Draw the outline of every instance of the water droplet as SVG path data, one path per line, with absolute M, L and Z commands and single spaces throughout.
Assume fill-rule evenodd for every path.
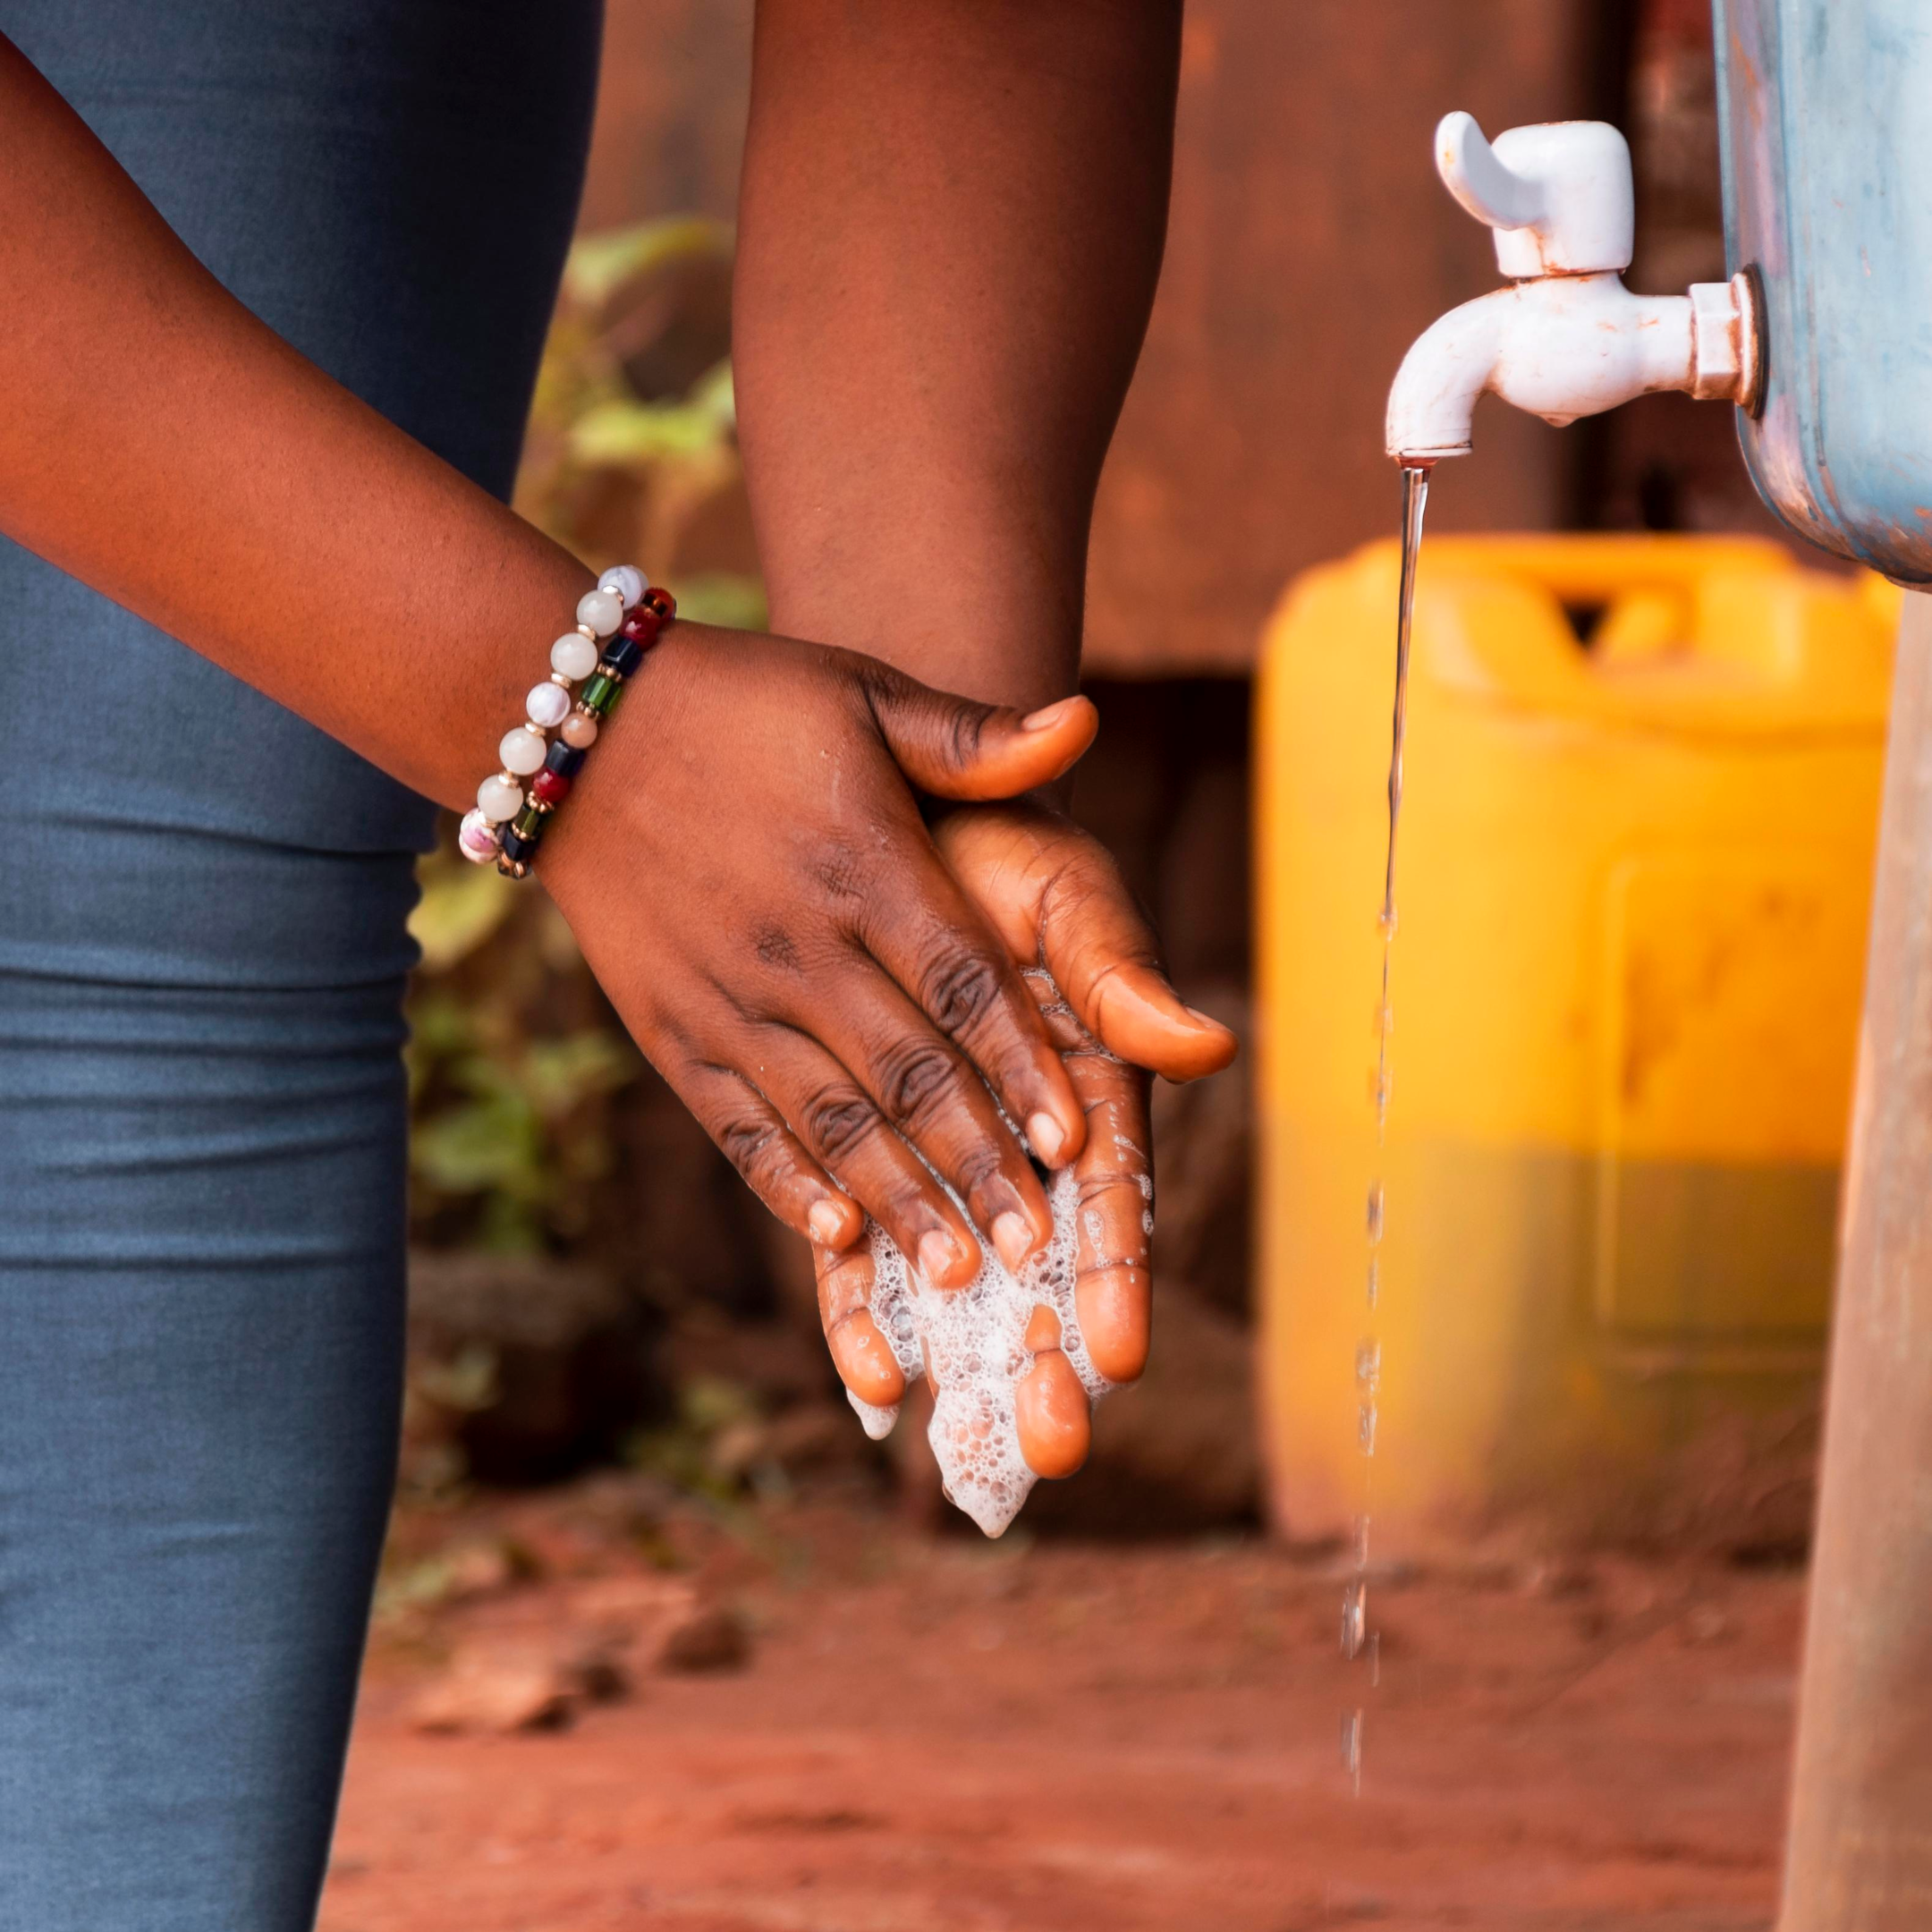
M 1359 1444 L 1362 1453 L 1366 1456 L 1374 1455 L 1377 1419 L 1377 1406 L 1371 1399 L 1360 1404 L 1359 1420 Z
M 1366 1301 L 1368 1309 L 1372 1312 L 1377 1309 L 1379 1292 L 1379 1263 L 1372 1258 L 1368 1266 L 1366 1280 Z
M 1352 1528 L 1352 1546 L 1353 1561 L 1358 1568 L 1365 1568 L 1368 1559 L 1370 1517 L 1365 1513 L 1355 1517 Z
M 1368 1640 L 1371 1688 L 1379 1688 L 1379 1655 L 1380 1635 L 1378 1631 L 1370 1635 Z
M 1371 1336 L 1359 1342 L 1356 1355 L 1356 1376 L 1359 1385 L 1372 1393 L 1379 1381 L 1380 1347 L 1379 1341 Z
M 1355 1793 L 1360 1796 L 1363 1719 L 1363 1712 L 1360 1707 L 1343 1714 L 1341 1724 L 1340 1745 L 1343 1767 L 1351 1777 Z
M 1367 1196 L 1365 1218 L 1368 1239 L 1371 1244 L 1380 1243 L 1383 1233 L 1385 1200 L 1383 1183 L 1378 1180 L 1371 1187 Z
M 1341 1646 L 1343 1656 L 1352 1659 L 1360 1655 L 1364 1644 L 1366 1623 L 1366 1585 L 1361 1578 L 1351 1580 L 1345 1589 L 1342 1607 Z

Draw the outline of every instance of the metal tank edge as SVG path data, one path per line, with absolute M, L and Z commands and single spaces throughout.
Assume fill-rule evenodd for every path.
M 1754 484 L 1775 514 L 1806 540 L 1910 586 L 1932 585 L 1932 198 L 1921 191 L 1932 171 L 1932 14 L 1921 0 L 1713 0 L 1727 258 L 1732 270 L 1755 266 L 1763 276 L 1767 381 L 1760 416 L 1737 419 L 1741 446 Z

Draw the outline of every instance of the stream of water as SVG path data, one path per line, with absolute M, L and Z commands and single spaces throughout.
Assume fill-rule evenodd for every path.
M 1365 1212 L 1366 1249 L 1364 1328 L 1354 1360 L 1358 1409 L 1357 1440 L 1363 1464 L 1359 1506 L 1352 1542 L 1352 1571 L 1344 1589 L 1341 1630 L 1343 1654 L 1351 1660 L 1364 1659 L 1370 1689 L 1379 1681 L 1379 1639 L 1368 1625 L 1368 1604 L 1370 1514 L 1382 1358 L 1378 1316 L 1385 1200 L 1383 1166 L 1390 1094 L 1391 970 L 1397 923 L 1396 874 L 1413 596 L 1429 473 L 1428 465 L 1403 466 L 1402 535 L 1390 758 L 1387 780 L 1387 834 L 1382 902 L 1377 921 L 1382 941 L 1379 993 L 1376 1012 L 1377 1054 L 1373 1089 L 1376 1129 L 1375 1173 L 1368 1190 Z M 1342 1720 L 1342 1758 L 1355 1794 L 1360 1795 L 1365 1707 L 1357 1703 Z

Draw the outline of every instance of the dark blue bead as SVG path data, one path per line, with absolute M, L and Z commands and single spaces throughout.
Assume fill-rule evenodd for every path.
M 619 637 L 605 647 L 602 661 L 603 667 L 620 675 L 629 675 L 642 663 L 646 648 L 636 640 Z
M 527 860 L 533 857 L 539 842 L 535 838 L 525 838 L 506 826 L 502 835 L 502 851 L 504 857 L 512 860 Z
M 584 761 L 587 753 L 583 749 L 572 748 L 559 738 L 550 745 L 546 759 L 546 768 L 566 779 L 573 777 Z

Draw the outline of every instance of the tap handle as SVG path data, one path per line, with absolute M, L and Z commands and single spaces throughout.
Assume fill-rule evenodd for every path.
M 1534 178 L 1513 171 L 1500 159 L 1471 114 L 1458 110 L 1444 115 L 1436 131 L 1435 145 L 1437 170 L 1452 195 L 1473 217 L 1496 230 L 1530 227 L 1547 212 L 1541 186 Z
M 1435 132 L 1436 168 L 1449 191 L 1468 212 L 1495 230 L 1497 262 L 1504 274 L 1518 280 L 1551 274 L 1620 273 L 1631 264 L 1633 238 L 1633 193 L 1629 148 L 1619 131 L 1601 122 L 1552 123 L 1510 129 L 1490 144 L 1471 114 L 1459 111 L 1445 115 Z

